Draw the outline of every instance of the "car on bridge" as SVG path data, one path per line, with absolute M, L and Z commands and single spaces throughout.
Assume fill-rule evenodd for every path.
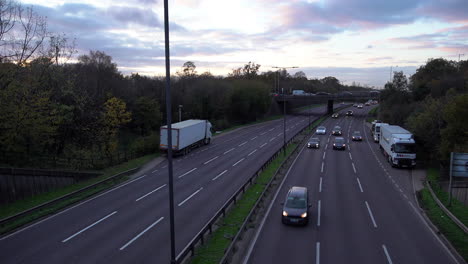
M 320 142 L 319 138 L 311 138 L 307 145 L 308 148 L 317 148 L 317 150 L 320 146 Z
M 342 130 L 340 126 L 335 126 L 332 131 L 332 135 L 342 135 Z
M 346 113 L 346 116 L 353 116 L 353 111 L 352 110 L 348 110 Z
M 362 137 L 360 131 L 354 131 L 352 135 L 352 140 L 355 141 L 362 141 Z
M 306 187 L 293 186 L 288 192 L 284 203 L 282 203 L 283 207 L 282 214 L 282 223 L 284 224 L 303 225 L 307 225 L 309 218 L 309 209 L 311 206 L 309 203 L 308 195 L 308 191 Z
M 319 126 L 316 130 L 316 134 L 319 135 L 325 135 L 326 133 L 326 127 L 322 126 Z
M 334 118 L 338 118 L 339 117 L 339 113 L 334 113 L 334 115 L 333 113 L 331 117 Z
M 344 150 L 346 149 L 345 139 L 342 137 L 337 137 L 334 139 L 333 148 L 335 150 L 339 150 L 337 149 Z

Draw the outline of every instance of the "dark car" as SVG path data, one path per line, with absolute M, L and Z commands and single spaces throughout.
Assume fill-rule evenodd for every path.
M 345 150 L 346 148 L 345 139 L 342 137 L 337 137 L 334 139 L 333 148 L 334 150 L 337 149 Z
M 348 110 L 346 113 L 346 116 L 353 116 L 353 111 L 352 110 Z
M 306 187 L 293 186 L 288 192 L 284 203 L 282 203 L 283 207 L 282 214 L 282 224 L 290 224 L 305 225 L 308 223 L 309 215 L 308 210 L 310 206 L 308 199 L 308 191 Z
M 362 137 L 360 131 L 354 131 L 352 135 L 352 140 L 355 141 L 362 141 Z
M 334 113 L 334 115 L 333 113 L 331 117 L 334 118 L 338 118 L 339 117 L 339 113 Z
M 320 144 L 320 140 L 317 138 L 311 138 L 307 145 L 308 148 L 319 148 Z
M 332 135 L 342 135 L 342 130 L 340 126 L 335 126 L 333 130 L 332 131 Z

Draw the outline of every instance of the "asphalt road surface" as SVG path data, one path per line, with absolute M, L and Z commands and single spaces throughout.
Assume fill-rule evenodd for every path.
M 342 115 L 337 119 L 328 119 L 324 124 L 327 128 L 327 134 L 317 136 L 321 141 L 321 149 L 309 149 L 305 147 L 299 155 L 277 194 L 251 247 L 244 263 L 380 263 L 432 263 L 437 264 L 458 262 L 428 226 L 418 211 L 413 190 L 411 170 L 393 168 L 386 162 L 377 144 L 372 141 L 369 128 L 365 124 L 364 117 L 370 107 L 362 109 L 353 108 L 355 114 L 352 118 Z M 308 188 L 311 207 L 309 211 L 310 220 L 306 227 L 284 226 L 281 221 L 282 205 L 287 192 L 291 186 L 304 186 Z M 345 151 L 332 149 L 333 137 L 330 132 L 337 123 L 342 127 L 347 146 Z M 351 136 L 354 130 L 362 131 L 363 142 L 351 142 Z
M 16 232 L 0 238 L 0 260 L 2 264 L 18 263 L 170 263 L 169 215 L 167 162 L 165 161 L 153 168 L 147 173 L 134 178 L 128 182 L 50 217 L 46 218 Z M 222 206 L 271 155 L 281 148 L 283 141 L 283 120 L 281 119 L 246 127 L 214 138 L 212 144 L 200 148 L 186 156 L 175 158 L 174 163 L 174 178 L 176 245 L 176 255 L 180 252 L 193 237 Z M 308 124 L 308 116 L 287 116 L 286 132 L 287 140 Z M 326 112 L 326 106 L 312 109 L 316 115 Z

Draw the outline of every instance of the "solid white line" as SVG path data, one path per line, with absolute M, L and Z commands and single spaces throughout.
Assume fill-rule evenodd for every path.
M 162 217 L 159 219 L 144 230 L 131 240 L 128 242 L 123 246 L 118 250 L 123 250 L 132 243 L 146 232 L 157 224 L 165 218 L 163 217 Z
M 223 153 L 224 154 L 226 154 L 230 152 L 236 148 L 231 148 L 231 149 Z
M 213 181 L 215 180 L 227 172 L 229 170 L 225 170 L 218 175 L 211 180 Z
M 325 159 L 326 153 L 325 151 L 323 154 L 323 159 Z
M 377 228 L 377 224 L 376 223 L 374 217 L 370 208 L 366 200 L 365 203 L 367 207 L 368 211 L 372 221 L 375 228 Z
M 249 156 L 256 152 L 257 150 L 256 148 L 255 150 L 248 154 L 248 156 Z
M 202 187 L 196 191 L 180 203 L 177 205 L 180 206 L 182 205 L 194 196 L 204 188 Z
M 253 140 L 257 138 L 259 136 L 256 136 L 252 138 L 249 140 Z
M 320 192 L 322 192 L 322 177 L 320 177 L 319 191 Z
M 242 159 L 238 161 L 234 164 L 232 166 L 234 167 L 235 166 L 244 160 L 246 158 L 242 158 Z
M 151 172 L 154 173 L 158 171 L 157 169 L 153 171 Z
M 317 223 L 318 228 L 320 225 L 321 207 L 321 200 L 319 200 L 318 203 L 318 210 Z
M 163 185 L 150 192 L 135 200 L 137 202 L 149 195 L 157 191 L 166 186 L 166 184 Z
M 363 192 L 363 189 L 360 182 L 359 178 L 356 178 L 361 192 Z
M 352 156 L 350 152 L 349 151 L 349 156 L 352 161 Z
M 324 170 L 324 162 L 322 162 L 321 170 L 322 174 Z
M 237 146 L 240 146 L 238 147 L 245 145 L 247 142 L 248 141 L 244 142 Z
M 205 165 L 218 158 L 220 156 L 217 156 L 205 162 L 204 161 L 204 165 Z
M 387 249 L 385 245 L 382 245 L 384 251 L 387 258 L 388 263 L 391 264 L 393 263 L 391 259 Z
M 317 242 L 316 245 L 316 264 L 319 264 L 320 262 L 320 242 Z
M 269 143 L 265 143 L 261 145 L 260 148 L 261 148 L 268 144 Z
M 274 137 L 269 140 L 270 142 L 274 140 L 276 137 Z
M 179 176 L 178 178 L 181 178 L 192 172 L 196 170 L 198 168 L 193 168 L 193 169 Z
M 354 163 L 352 163 L 352 168 L 353 166 L 354 173 L 357 173 Z
M 73 235 L 62 241 L 64 243 L 68 241 L 78 235 L 91 228 L 101 222 L 108 218 L 118 212 L 116 211 L 115 211 L 110 214 L 104 217 L 92 224 L 78 232 Z

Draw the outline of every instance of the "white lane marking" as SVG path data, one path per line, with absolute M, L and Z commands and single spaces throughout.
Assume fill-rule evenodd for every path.
M 199 192 L 204 188 L 202 187 L 196 191 L 180 203 L 178 205 L 179 207 L 185 203 Z
M 266 134 L 268 132 L 264 132 L 259 134 L 261 135 L 261 136 Z
M 287 131 L 291 130 L 289 129 L 289 128 L 285 130 Z
M 248 141 L 244 142 L 237 146 L 240 146 L 238 147 L 245 145 L 247 142 Z
M 161 168 L 167 168 L 169 166 L 167 165 L 166 165 Z
M 226 154 L 234 150 L 236 148 L 232 148 L 227 151 L 222 154 Z
M 318 210 L 317 223 L 318 228 L 320 225 L 321 207 L 321 200 L 319 200 L 318 203 Z
M 282 135 L 282 133 L 280 133 L 276 136 L 278 136 Z
M 322 177 L 320 177 L 319 191 L 320 192 L 322 192 Z
M 71 236 L 67 238 L 62 241 L 64 243 L 75 237 L 80 234 L 91 228 L 101 222 L 113 215 L 117 213 L 117 211 L 115 211 L 110 214 L 104 217 L 90 225 L 74 234 Z
M 326 144 L 325 149 L 329 148 L 328 147 L 328 144 Z
M 137 202 L 141 200 L 151 194 L 161 189 L 167 185 L 165 184 L 155 189 L 139 198 L 135 200 Z
M 216 180 L 217 179 L 228 171 L 229 170 L 225 170 L 212 179 L 212 181 Z
M 276 137 L 274 137 L 269 140 L 270 142 L 274 140 Z
M 214 160 L 215 160 L 220 156 L 217 156 L 213 158 L 205 162 L 204 161 L 204 165 L 208 164 L 209 163 Z
M 320 242 L 317 242 L 316 245 L 316 264 L 319 264 L 320 262 Z
M 385 245 L 382 245 L 384 252 L 387 258 L 388 263 L 391 264 L 393 263 L 391 259 L 387 249 Z
M 348 147 L 349 152 L 351 149 L 349 144 Z
M 330 140 L 330 137 L 328 137 L 327 142 L 328 144 Z
M 248 156 L 252 155 L 253 154 L 258 150 L 256 148 L 255 150 L 248 154 Z
M 157 169 L 153 171 L 151 172 L 154 173 L 158 171 Z
M 254 137 L 249 140 L 253 140 L 259 137 L 257 136 Z
M 273 129 L 271 129 L 267 131 L 272 131 L 276 128 L 271 128 Z
M 326 153 L 325 151 L 323 154 L 323 159 L 325 159 Z
M 234 164 L 232 166 L 234 167 L 235 166 L 244 160 L 246 158 L 242 158 L 242 159 L 238 161 Z
M 163 217 L 161 217 L 155 222 L 149 226 L 135 237 L 132 239 L 119 249 L 121 251 L 125 249 L 127 247 L 137 239 L 140 237 L 150 229 L 156 225 L 157 224 L 165 218 Z
M 370 216 L 372 221 L 375 228 L 377 228 L 377 225 L 375 221 L 374 217 L 367 201 L 365 201 L 366 207 L 367 205 L 368 212 Z
M 198 168 L 193 168 L 193 169 L 179 176 L 178 178 L 181 178 L 196 170 Z
M 360 182 L 359 178 L 356 178 L 361 192 L 363 192 L 363 189 Z
M 324 162 L 322 162 L 321 170 L 322 174 L 324 170 Z
M 269 143 L 265 143 L 261 145 L 260 148 L 261 148 L 268 144 Z
M 352 163 L 353 170 L 355 174 L 357 173 L 354 163 Z
M 352 156 L 350 152 L 349 151 L 349 156 L 352 161 Z M 348 147 L 349 147 L 349 146 L 348 145 Z

